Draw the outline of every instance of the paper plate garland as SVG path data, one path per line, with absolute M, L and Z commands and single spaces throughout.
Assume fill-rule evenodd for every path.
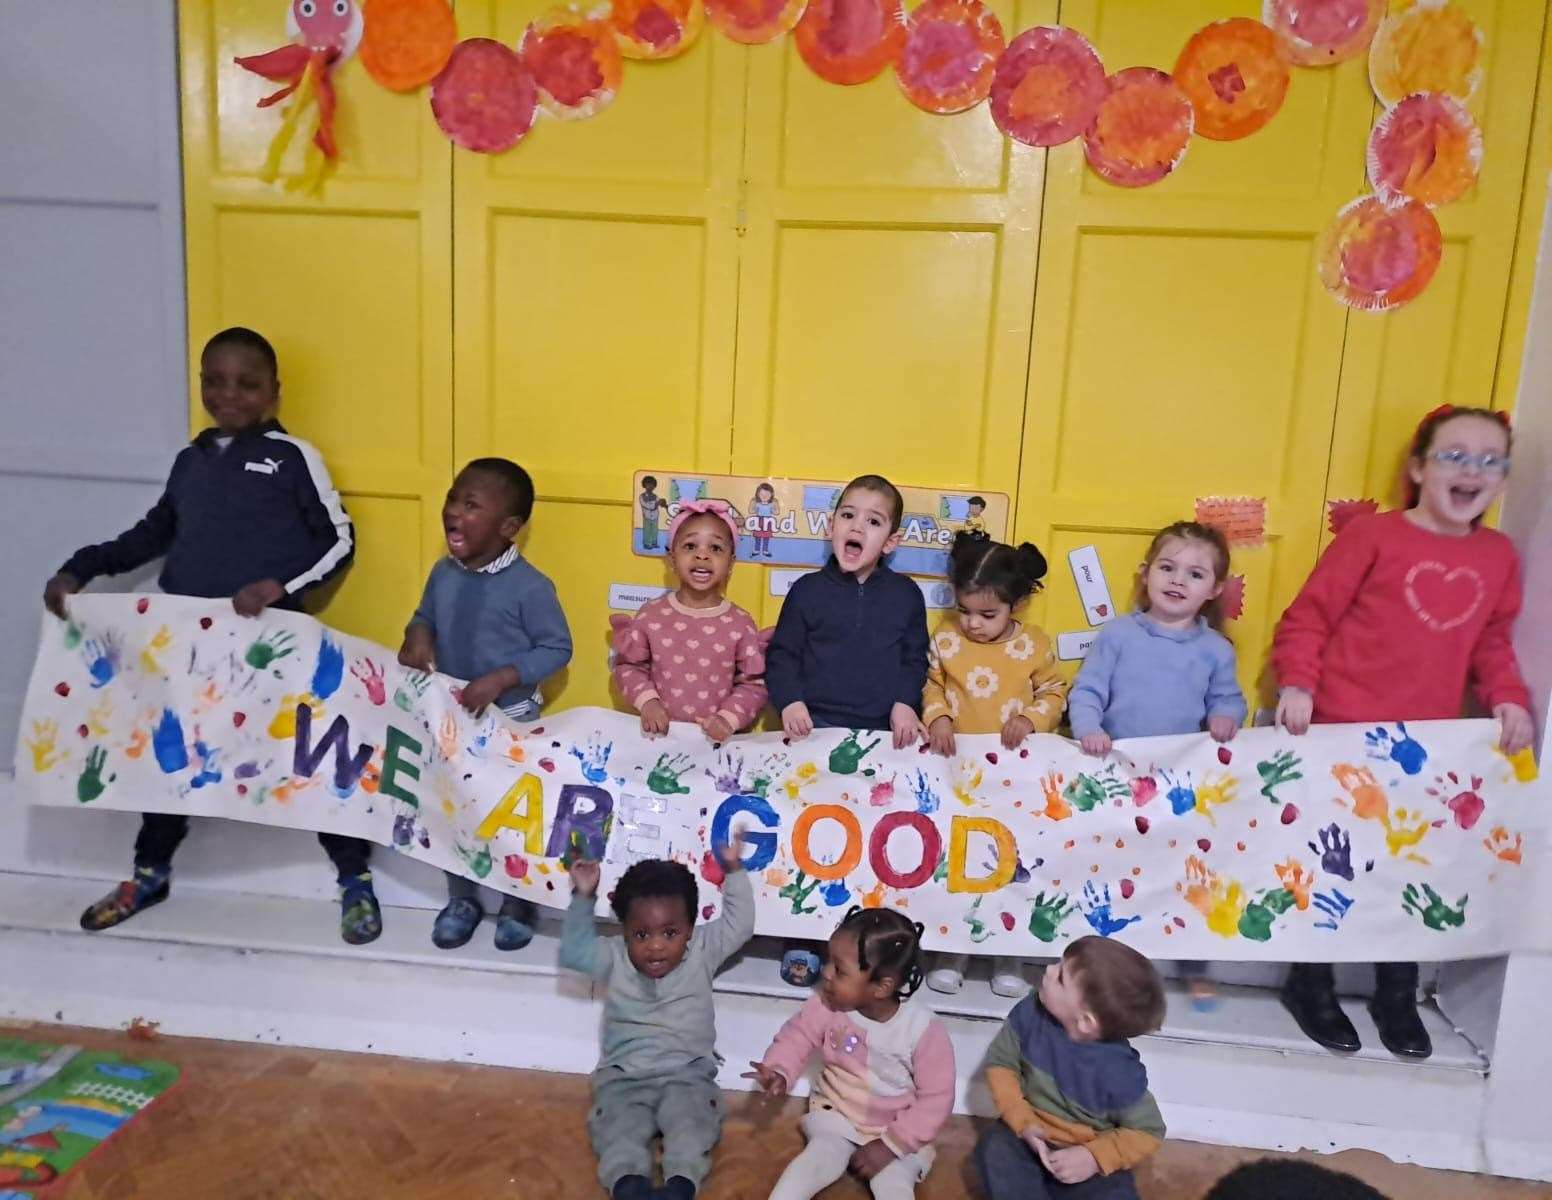
M 722 34 L 737 43 L 754 45 L 767 43 L 792 30 L 803 14 L 808 0 L 705 0 L 706 19 Z
M 1466 194 L 1478 179 L 1483 153 L 1481 132 L 1462 104 L 1443 94 L 1427 93 L 1410 96 L 1385 112 L 1371 133 L 1367 157 L 1369 182 L 1381 199 L 1388 201 L 1409 198 L 1431 207 L 1452 202 Z
M 1263 21 L 1280 39 L 1290 60 L 1300 66 L 1329 66 L 1358 57 L 1368 46 L 1385 12 L 1385 0 L 1263 0 Z
M 1081 134 L 1091 123 L 1108 91 L 1103 63 L 1088 40 L 1072 29 L 1053 26 L 1034 27 L 1017 36 L 1007 47 L 997 63 L 990 93 L 990 111 L 994 122 L 1004 134 L 1028 145 L 1046 147 L 1062 144 Z
M 1230 141 L 1247 137 L 1263 128 L 1282 108 L 1290 82 L 1290 69 L 1275 34 L 1263 23 L 1243 17 L 1214 22 L 1196 33 L 1181 52 L 1172 77 L 1194 106 L 1195 132 L 1212 140 Z
M 854 86 L 872 79 L 894 62 L 906 40 L 906 24 L 900 0 L 811 0 L 793 33 L 800 56 L 816 75 L 830 83 Z
M 1481 82 L 1482 34 L 1466 12 L 1451 3 L 1419 3 L 1388 16 L 1374 37 L 1369 63 L 1371 84 L 1377 97 L 1387 105 L 1397 104 L 1408 95 L 1420 92 L 1440 92 L 1466 102 Z
M 466 149 L 484 153 L 500 153 L 517 144 L 531 130 L 537 109 L 537 89 L 534 79 L 515 51 L 492 39 L 476 38 L 461 41 L 431 88 L 431 107 L 437 123 L 453 143 Z
M 673 58 L 690 47 L 699 35 L 705 16 L 702 0 L 613 0 L 610 21 L 624 58 L 652 60 Z
M 1107 81 L 1107 93 L 1085 135 L 1085 153 L 1090 166 L 1104 179 L 1121 186 L 1138 187 L 1155 183 L 1170 174 L 1184 158 L 1193 131 L 1194 115 L 1190 100 L 1167 73 L 1153 68 L 1131 67 L 1113 74 Z
M 596 19 L 562 8 L 532 23 L 525 32 L 518 49 L 521 60 L 534 79 L 541 108 L 550 115 L 563 119 L 580 119 L 592 116 L 612 102 L 620 87 L 623 65 L 619 46 L 602 13 Z
M 908 16 L 905 43 L 894 64 L 898 83 L 910 102 L 925 111 L 942 114 L 964 111 L 985 99 L 992 85 L 996 63 L 1006 44 L 999 20 L 980 0 L 923 0 Z
M 457 42 L 456 20 L 447 0 L 371 0 L 365 14 L 365 26 L 360 51 L 363 65 L 378 83 L 394 91 L 412 91 L 431 81 L 445 66 Z
M 1409 302 L 1422 292 L 1431 280 L 1442 257 L 1442 233 L 1431 211 L 1422 204 L 1407 199 L 1390 205 L 1374 196 L 1364 196 L 1343 207 L 1317 243 L 1317 262 L 1321 280 L 1329 291 L 1347 306 L 1366 311 L 1385 311 Z

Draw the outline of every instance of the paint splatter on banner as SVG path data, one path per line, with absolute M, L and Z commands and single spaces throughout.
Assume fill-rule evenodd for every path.
M 1246 730 L 1224 747 L 1201 735 L 1124 741 L 1103 760 L 1056 736 L 1037 736 L 1010 752 L 994 737 L 961 737 L 957 758 L 890 749 L 887 734 L 829 730 L 799 742 L 759 734 L 715 748 L 690 726 L 648 743 L 635 717 L 586 707 L 524 725 L 466 714 L 452 697 L 456 681 L 402 670 L 389 651 L 289 612 L 242 620 L 223 602 L 99 595 L 72 597 L 69 624 L 45 617 L 15 768 L 22 795 L 33 804 L 179 812 L 350 834 L 556 908 L 568 902 L 567 866 L 579 853 L 605 858 L 604 888 L 639 857 L 675 857 L 698 872 L 706 907 L 717 905 L 717 851 L 742 829 L 764 934 L 822 937 L 850 904 L 897 906 L 925 924 L 927 946 L 992 954 L 1046 954 L 1066 939 L 1095 931 L 1167 957 L 1322 961 L 1470 957 L 1548 945 L 1549 908 L 1530 897 L 1552 812 L 1537 796 L 1533 763 L 1497 755 L 1493 722 L 1463 721 L 1319 727 L 1299 739 L 1271 729 Z

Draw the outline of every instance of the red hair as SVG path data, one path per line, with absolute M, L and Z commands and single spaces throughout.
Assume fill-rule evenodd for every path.
M 1473 417 L 1494 422 L 1503 429 L 1512 449 L 1512 427 L 1507 413 L 1486 408 L 1458 406 L 1446 403 L 1438 406 L 1423 416 L 1414 433 L 1403 469 L 1403 509 L 1411 509 L 1419 503 L 1420 485 L 1412 478 L 1410 469 L 1414 461 L 1420 465 L 1430 450 L 1438 429 L 1447 422 L 1457 417 Z

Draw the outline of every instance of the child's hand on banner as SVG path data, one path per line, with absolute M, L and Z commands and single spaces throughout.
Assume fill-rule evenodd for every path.
M 596 896 L 600 880 L 601 870 L 600 863 L 595 860 L 578 858 L 572 863 L 569 871 L 574 894 L 589 898 Z
M 670 718 L 666 708 L 660 700 L 654 698 L 646 702 L 640 713 L 640 724 L 643 735 L 650 739 L 669 733 Z

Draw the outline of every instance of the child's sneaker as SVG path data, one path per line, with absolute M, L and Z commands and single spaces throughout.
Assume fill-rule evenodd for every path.
M 469 941 L 484 915 L 481 905 L 471 897 L 454 897 L 444 906 L 435 919 L 431 938 L 438 948 L 449 949 L 461 947 Z
M 533 925 L 536 913 L 533 903 L 516 897 L 505 896 L 497 916 L 494 943 L 497 949 L 503 951 L 516 951 L 528 945 L 534 935 Z
M 1215 981 L 1204 975 L 1195 975 L 1188 980 L 1188 988 L 1193 1009 L 1199 1012 L 1211 1012 L 1220 1007 L 1221 999 Z
M 628 1175 L 618 1180 L 611 1191 L 611 1200 L 652 1200 L 655 1190 L 647 1177 L 636 1175 Z
M 696 1193 L 695 1185 L 687 1178 L 682 1176 L 674 1176 L 669 1178 L 661 1188 L 657 1189 L 654 1195 L 660 1200 L 692 1200 Z
M 341 881 L 341 909 L 340 930 L 342 939 L 348 944 L 357 945 L 367 944 L 377 939 L 382 931 L 381 910 L 372 885 L 370 872 Z
M 1023 972 L 1024 960 L 1016 958 L 999 960 L 999 966 L 993 973 L 990 984 L 992 993 L 1003 998 L 1021 999 L 1031 991 L 1032 986 Z
M 101 931 L 117 925 L 147 908 L 165 900 L 169 894 L 169 871 L 137 867 L 132 878 L 119 884 L 114 890 L 91 905 L 81 914 L 80 927 L 87 931 Z
M 925 978 L 928 987 L 941 993 L 950 994 L 958 993 L 962 989 L 964 982 L 964 972 L 968 965 L 968 955 L 940 953 L 934 956 L 934 965 Z

